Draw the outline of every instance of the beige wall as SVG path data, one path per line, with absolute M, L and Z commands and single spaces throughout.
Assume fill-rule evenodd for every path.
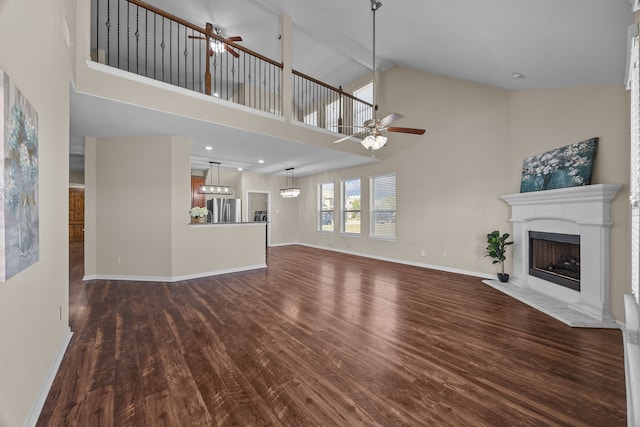
M 85 194 L 95 191 L 96 239 L 96 271 L 97 275 L 169 277 L 171 273 L 171 216 L 172 202 L 171 181 L 172 159 L 172 138 L 167 136 L 156 137 L 98 138 L 96 142 L 96 188 L 85 186 Z M 186 222 L 188 208 L 188 204 L 184 209 Z M 186 177 L 187 183 L 190 175 L 187 169 Z M 191 188 L 188 183 L 184 188 Z M 91 276 L 89 271 L 84 273 Z
M 629 98 L 623 86 L 521 91 L 508 91 L 400 68 L 394 68 L 383 74 L 384 88 L 381 116 L 393 111 L 406 115 L 397 126 L 424 127 L 428 130 L 424 136 L 390 134 L 388 149 L 388 159 L 376 164 L 330 172 L 300 179 L 303 194 L 298 203 L 300 212 L 295 240 L 305 243 L 481 275 L 494 275 L 495 267 L 484 257 L 485 235 L 495 229 L 511 233 L 510 208 L 498 196 L 518 192 L 523 158 L 595 136 L 601 137 L 593 183 L 622 183 L 626 185 L 613 202 L 611 241 L 611 310 L 618 320 L 623 318 L 622 295 L 630 290 L 628 191 L 629 171 Z M 356 238 L 333 233 L 316 233 L 317 185 L 322 182 L 335 182 L 338 201 L 340 179 L 362 177 L 363 235 Z M 398 239 L 392 242 L 368 238 L 369 176 L 396 171 L 398 190 Z M 274 243 L 291 241 L 291 237 L 283 238 L 274 225 Z
M 85 142 L 86 160 L 87 174 L 85 189 L 86 198 L 85 275 L 89 277 L 169 281 L 249 268 L 265 267 L 265 238 L 264 225 L 189 226 L 190 188 L 190 141 L 185 138 L 166 136 L 148 137 L 110 138 L 87 138 Z M 240 186 L 241 174 L 231 171 L 229 175 L 239 198 L 242 191 L 235 188 Z
M 47 382 L 53 378 L 57 358 L 63 350 L 69 337 L 68 316 L 68 194 L 69 54 L 62 37 L 63 15 L 72 10 L 67 1 L 42 2 L 37 0 L 1 0 L 0 5 L 0 68 L 6 72 L 38 113 L 39 177 L 39 262 L 0 284 L 0 426 L 21 426 L 29 422 L 43 400 Z
M 629 191 L 630 159 L 630 105 L 629 94 L 622 85 L 617 86 L 518 91 L 512 94 L 509 105 L 510 140 L 507 157 L 511 160 L 508 172 L 512 193 L 518 193 L 519 187 L 520 166 L 525 157 L 592 137 L 600 137 L 593 179 L 594 184 L 605 184 L 620 183 L 624 185 L 612 203 L 610 299 L 612 312 L 619 321 L 624 319 L 623 294 L 631 291 L 630 228 Z

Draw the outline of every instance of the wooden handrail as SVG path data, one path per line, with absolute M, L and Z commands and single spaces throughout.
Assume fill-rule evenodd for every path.
M 373 104 L 367 102 L 356 97 L 350 93 L 343 91 L 342 87 L 337 88 L 314 78 L 298 71 L 292 69 L 292 74 L 296 75 L 312 82 L 333 91 L 338 92 L 343 95 L 347 97 L 360 102 L 373 108 Z
M 149 4 L 139 0 L 127 0 L 127 1 L 145 9 L 169 19 L 177 22 L 183 25 L 201 33 L 204 35 L 205 33 L 205 29 L 167 12 Z
M 233 42 L 223 37 L 218 35 L 213 32 L 207 33 L 206 27 L 204 28 L 162 10 L 140 0 L 127 0 L 127 1 L 152 12 L 179 23 L 200 33 L 205 37 L 213 38 L 234 48 L 242 51 L 261 60 L 269 63 L 279 68 L 283 68 L 283 63 L 275 61 L 249 49 Z

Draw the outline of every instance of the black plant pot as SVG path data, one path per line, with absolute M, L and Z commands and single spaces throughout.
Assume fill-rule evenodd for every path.
M 509 278 L 509 274 L 505 273 L 497 273 L 498 278 L 500 282 L 504 282 L 502 283 L 508 282 Z

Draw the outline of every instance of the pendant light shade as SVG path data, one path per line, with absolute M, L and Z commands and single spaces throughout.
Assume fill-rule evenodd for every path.
M 294 198 L 300 196 L 300 188 L 294 187 L 294 168 L 287 168 L 286 171 L 286 181 L 285 186 L 287 187 L 280 190 L 280 195 L 284 198 Z M 289 176 L 291 182 L 289 185 Z
M 379 134 L 375 136 L 370 135 L 361 141 L 362 146 L 367 149 L 377 150 L 385 146 L 387 142 L 387 137 L 386 137 Z
M 216 164 L 217 166 L 217 184 L 206 184 L 200 185 L 198 192 L 200 194 L 225 195 L 233 195 L 233 192 L 230 186 L 226 186 L 220 185 L 220 172 L 219 168 L 220 166 L 220 162 L 216 162 L 210 161 L 210 167 L 209 180 L 212 181 L 213 169 L 213 165 Z

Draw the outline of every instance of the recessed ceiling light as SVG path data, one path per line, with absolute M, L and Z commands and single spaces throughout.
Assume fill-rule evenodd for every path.
M 517 72 L 512 72 L 511 76 L 512 76 L 513 79 L 524 79 L 526 76 L 524 74 Z
M 212 95 L 215 97 L 219 97 L 219 93 L 216 92 Z
M 242 171 L 244 169 L 242 167 L 238 167 L 237 169 L 238 171 Z
M 208 151 L 213 150 L 213 147 L 211 146 L 205 146 L 205 150 L 210 150 Z
M 261 159 L 259 160 L 258 161 L 259 164 L 263 164 L 264 162 L 265 161 Z

